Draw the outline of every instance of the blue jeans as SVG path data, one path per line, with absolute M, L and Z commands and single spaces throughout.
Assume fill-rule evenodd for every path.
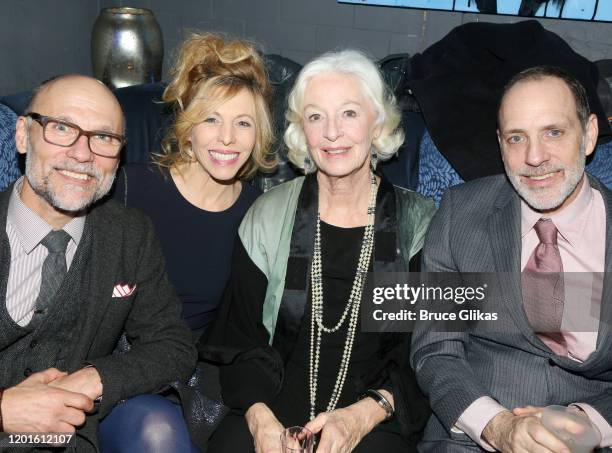
M 98 436 L 102 453 L 131 453 L 135 452 L 144 453 L 199 453 L 199 449 L 191 442 L 186 422 L 183 416 L 180 406 L 159 395 L 146 394 L 131 398 L 116 406 L 104 419 L 100 424 Z

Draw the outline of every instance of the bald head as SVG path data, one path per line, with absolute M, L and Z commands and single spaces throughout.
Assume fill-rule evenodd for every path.
M 18 152 L 26 155 L 26 176 L 21 195 L 22 201 L 44 220 L 55 228 L 60 228 L 75 216 L 86 210 L 107 193 L 112 185 L 119 160 L 119 155 L 106 156 L 92 150 L 91 137 L 99 138 L 104 132 L 109 136 L 124 135 L 124 117 L 120 105 L 114 95 L 105 85 L 93 78 L 79 75 L 67 75 L 46 82 L 37 90 L 28 108 L 26 115 L 19 118 L 16 125 L 15 138 Z M 81 132 L 71 144 L 66 141 L 67 128 L 77 134 Z
M 26 110 L 28 112 L 39 112 L 50 106 L 57 107 L 73 101 L 83 107 L 89 106 L 100 110 L 100 116 L 108 116 L 108 124 L 119 122 L 112 132 L 123 134 L 125 129 L 125 118 L 121 107 L 112 91 L 101 82 L 92 77 L 76 74 L 58 76 L 44 83 L 35 90 L 32 98 Z

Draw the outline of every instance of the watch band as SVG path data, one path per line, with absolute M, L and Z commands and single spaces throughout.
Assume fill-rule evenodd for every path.
M 394 410 L 392 406 L 388 400 L 378 391 L 373 389 L 368 389 L 360 396 L 360 400 L 361 399 L 368 397 L 372 398 L 386 413 L 385 420 L 390 419 L 394 414 Z

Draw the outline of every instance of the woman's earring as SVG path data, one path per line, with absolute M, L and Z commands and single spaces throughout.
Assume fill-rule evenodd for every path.
M 188 142 L 188 145 L 186 151 L 185 149 L 185 154 L 187 158 L 188 161 L 193 161 L 194 159 L 194 155 L 191 142 Z
M 303 168 L 305 174 L 309 173 L 312 170 L 313 164 L 308 151 L 304 159 Z
M 371 159 L 370 163 L 373 170 L 377 170 L 376 169 L 378 162 L 378 154 L 376 149 L 372 147 L 371 152 Z

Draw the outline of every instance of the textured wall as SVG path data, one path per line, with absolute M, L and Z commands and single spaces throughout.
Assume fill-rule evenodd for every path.
M 74 71 L 90 73 L 89 44 L 90 32 L 99 8 L 110 6 L 138 6 L 152 9 L 163 30 L 166 54 L 164 68 L 166 72 L 174 55 L 174 50 L 189 29 L 224 31 L 233 35 L 255 39 L 262 44 L 266 52 L 281 54 L 301 63 L 324 51 L 343 46 L 361 47 L 377 58 L 393 53 L 406 52 L 412 54 L 421 51 L 442 37 L 455 26 L 471 21 L 513 22 L 518 18 L 506 16 L 493 16 L 356 5 L 339 4 L 334 0 L 67 0 L 2 0 L 3 11 L 0 17 L 0 46 L 3 65 L 0 71 L 0 94 L 26 89 L 54 73 Z M 612 24 L 543 19 L 544 26 L 562 36 L 576 51 L 593 60 L 612 57 Z
M 430 11 L 360 5 L 339 4 L 334 0 L 176 0 L 172 2 L 164 0 L 119 0 L 124 5 L 136 5 L 153 9 L 163 29 L 166 48 L 166 69 L 173 56 L 173 50 L 188 29 L 203 29 L 228 32 L 234 35 L 255 39 L 263 45 L 266 52 L 277 53 L 303 63 L 315 55 L 335 47 L 350 46 L 362 48 L 378 59 L 391 53 L 407 52 L 411 54 L 421 51 L 441 38 L 454 27 L 463 23 L 474 21 L 512 22 L 520 19 L 509 16 L 497 16 Z M 545 19 L 541 22 L 547 28 L 561 35 L 576 51 L 593 60 L 612 57 L 612 24 Z M 117 1 L 99 0 L 101 6 L 116 5 Z
M 98 12 L 97 0 L 2 0 L 0 18 L 0 95 L 8 94 L 28 89 L 55 75 L 68 72 L 90 73 L 90 32 Z

